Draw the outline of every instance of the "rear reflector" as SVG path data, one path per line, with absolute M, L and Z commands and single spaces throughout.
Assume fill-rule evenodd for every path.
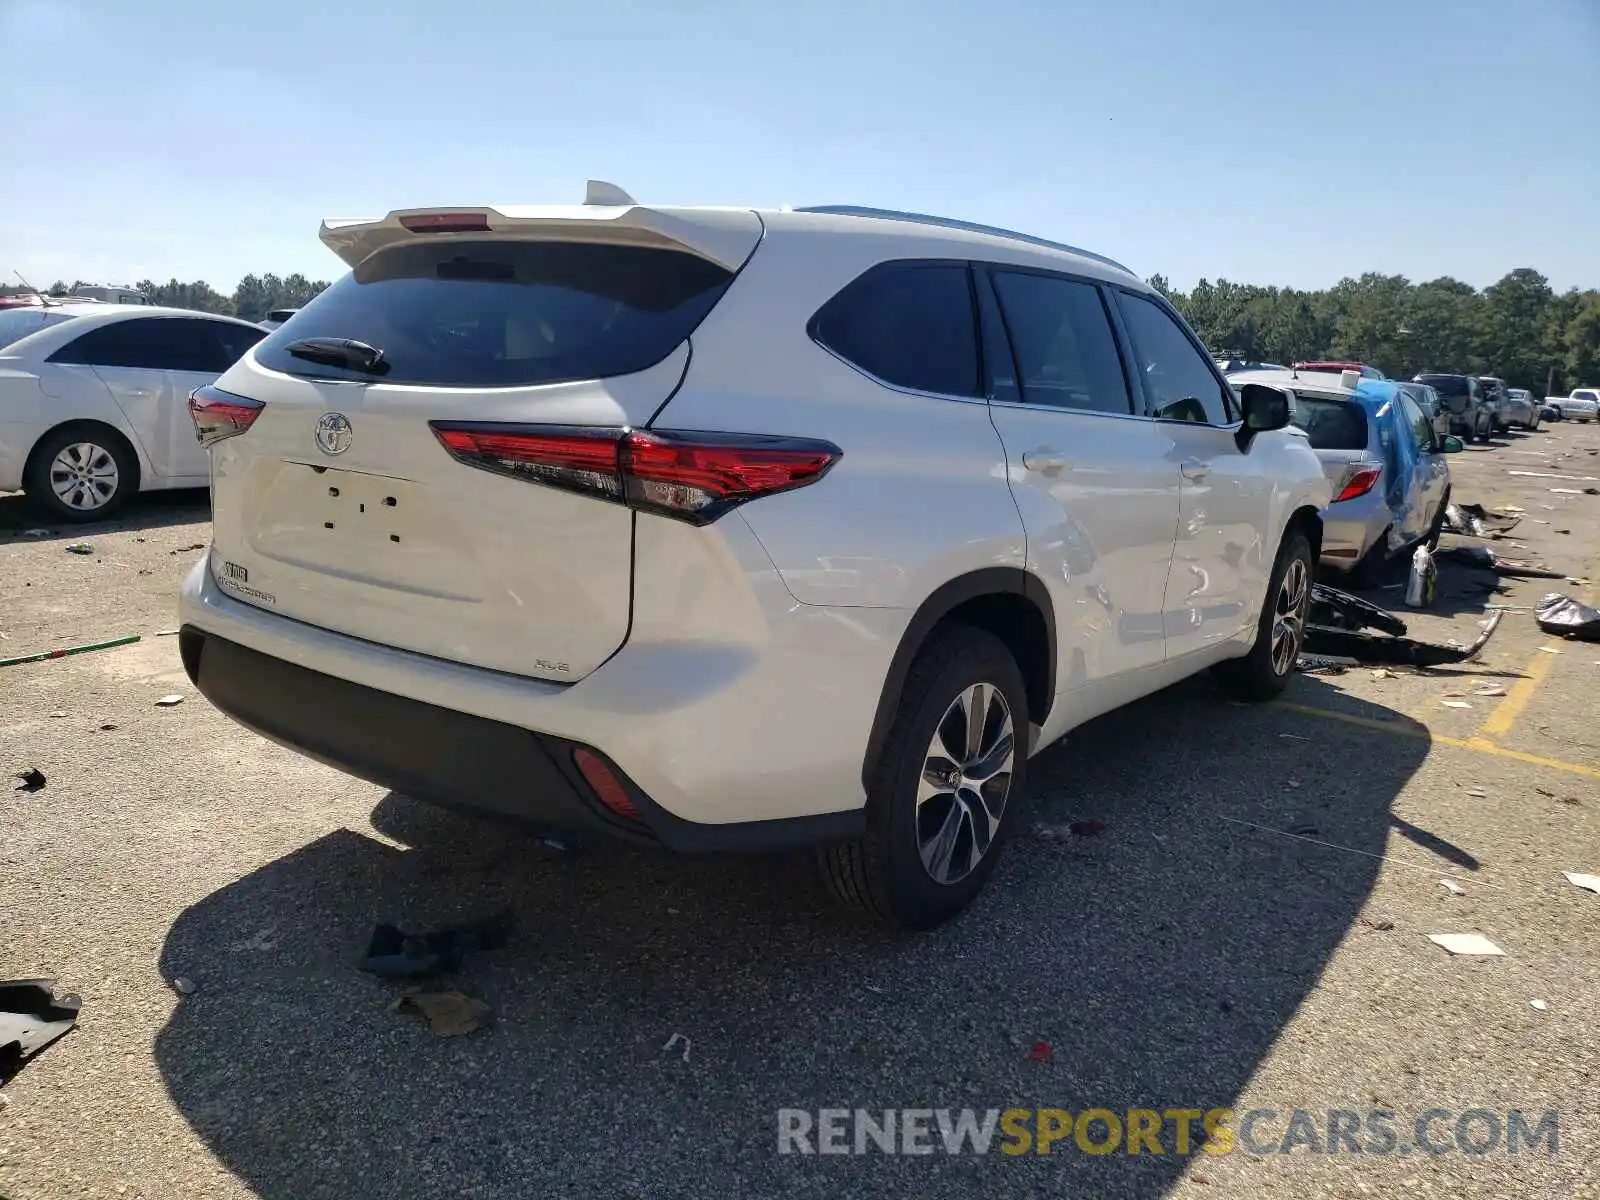
M 434 434 L 457 461 L 493 472 L 592 495 L 698 524 L 709 523 L 731 508 L 752 499 L 804 486 L 820 478 L 842 454 L 838 446 L 822 441 L 771 436 L 443 422 L 433 422 Z
M 247 432 L 264 407 L 263 402 L 227 392 L 213 386 L 204 386 L 191 393 L 188 403 L 188 409 L 195 428 L 197 440 L 204 446 L 209 446 L 221 440 Z
M 401 217 L 400 222 L 403 227 L 412 232 L 448 233 L 461 232 L 489 232 L 487 215 L 479 213 L 443 213 L 415 214 Z
M 1350 476 L 1341 491 L 1334 497 L 1333 503 L 1349 500 L 1360 496 L 1370 491 L 1377 481 L 1381 472 L 1381 468 L 1371 467 L 1356 468 Z
M 574 764 L 605 807 L 617 815 L 631 821 L 639 821 L 641 817 L 625 788 L 603 759 L 588 749 L 580 747 L 573 752 Z

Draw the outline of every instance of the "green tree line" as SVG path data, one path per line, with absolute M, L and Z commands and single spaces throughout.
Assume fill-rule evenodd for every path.
M 1310 291 L 1201 279 L 1189 293 L 1175 291 L 1159 274 L 1149 281 L 1171 300 L 1215 354 L 1284 364 L 1313 359 L 1353 360 L 1376 366 L 1393 378 L 1407 378 L 1427 370 L 1499 376 L 1540 396 L 1600 383 L 1600 289 L 1553 291 L 1545 275 L 1520 267 L 1481 291 L 1450 276 L 1415 284 L 1402 276 L 1371 273 L 1343 280 L 1328 290 Z

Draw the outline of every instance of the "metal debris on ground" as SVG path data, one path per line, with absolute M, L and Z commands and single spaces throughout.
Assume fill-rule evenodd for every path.
M 0 980 L 0 1083 L 8 1082 L 24 1061 L 72 1029 L 78 1019 L 82 1001 L 77 995 L 55 993 L 53 980 L 45 979 Z
M 1452 895 L 1460 896 L 1465 894 L 1465 889 L 1453 880 L 1448 878 L 1440 878 L 1439 885 Z
M 101 642 L 92 643 L 60 649 L 7 658 L 0 658 L 0 667 L 28 664 L 93 651 L 118 647 L 138 642 L 142 635 L 134 634 Z
M 682 1061 L 686 1063 L 690 1062 L 691 1040 L 685 1035 L 675 1031 L 661 1048 L 663 1052 L 671 1051 L 675 1045 L 682 1043 Z
M 1600 611 L 1569 596 L 1551 592 L 1534 605 L 1535 619 L 1540 629 L 1547 633 L 1577 640 L 1600 642 Z
M 1304 632 L 1304 645 L 1309 654 L 1347 657 L 1366 664 L 1430 666 L 1469 661 L 1477 656 L 1493 635 L 1503 614 L 1493 612 L 1473 644 L 1465 647 L 1422 642 L 1406 637 L 1407 627 L 1404 620 L 1378 606 L 1344 592 L 1319 584 L 1312 587 Z M 1389 636 L 1375 636 L 1364 631 L 1369 627 Z
M 1568 872 L 1563 872 L 1564 877 L 1573 885 L 1600 894 L 1600 875 Z
M 32 793 L 41 790 L 46 786 L 47 778 L 38 768 L 30 768 L 14 776 L 22 782 L 13 790 Z
M 175 693 L 164 696 L 159 699 L 155 702 L 157 706 L 166 707 L 171 707 L 183 703 L 184 699 L 184 695 Z
M 1466 795 L 1476 798 L 1487 798 L 1487 792 L 1483 789 L 1474 787 L 1466 789 Z
M 408 934 L 396 926 L 385 924 L 376 925 L 370 938 L 366 954 L 359 965 L 362 970 L 387 977 L 420 979 L 460 969 L 467 953 L 496 949 L 505 945 L 511 931 L 511 913 L 505 911 L 483 919 L 422 934 Z
M 1436 597 L 1437 571 L 1432 554 L 1426 546 L 1418 546 L 1414 551 L 1403 596 L 1404 603 L 1411 608 L 1427 608 Z
M 487 1004 L 455 989 L 433 993 L 416 991 L 399 996 L 390 1006 L 392 1010 L 400 1012 L 415 1012 L 427 1019 L 430 1031 L 440 1037 L 458 1036 L 474 1032 L 487 1024 L 493 1012 Z
M 1453 933 L 1451 934 L 1430 934 L 1428 939 L 1454 955 L 1497 956 L 1504 956 L 1504 951 L 1483 935 L 1475 933 Z

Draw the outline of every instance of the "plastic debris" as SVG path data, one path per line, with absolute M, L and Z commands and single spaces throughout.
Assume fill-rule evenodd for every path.
M 15 775 L 22 782 L 13 790 L 30 793 L 40 791 L 46 786 L 47 778 L 38 768 L 34 767 Z
M 1051 1043 L 1042 1040 L 1035 1042 L 1027 1054 L 1027 1060 L 1037 1063 L 1049 1063 L 1053 1061 L 1053 1049 Z
M 1583 641 L 1600 642 L 1600 611 L 1571 597 L 1557 593 L 1550 593 L 1539 600 L 1534 606 L 1535 618 L 1540 630 L 1550 634 Z
M 1398 678 L 1399 676 L 1397 672 L 1384 668 L 1377 668 L 1372 671 L 1371 675 L 1373 679 L 1378 680 Z
M 1487 792 L 1480 788 L 1470 788 L 1466 790 L 1466 795 L 1477 798 L 1487 798 Z
M 1558 654 L 1561 652 L 1559 648 L 1542 646 L 1538 648 L 1539 652 L 1550 654 Z
M 413 992 L 400 996 L 391 1006 L 394 1011 L 418 1013 L 428 1020 L 430 1031 L 440 1037 L 458 1036 L 474 1032 L 487 1024 L 493 1013 L 488 1005 L 457 990 L 452 989 L 444 992 Z
M 387 977 L 418 979 L 460 969 L 466 954 L 505 946 L 511 930 L 511 914 L 507 911 L 480 920 L 418 935 L 408 934 L 396 926 L 385 924 L 376 926 L 370 938 L 366 954 L 359 965 L 362 970 Z
M 94 552 L 93 547 L 90 543 L 84 542 L 70 543 L 65 548 L 67 552 L 78 555 L 90 555 Z
M 1504 956 L 1504 951 L 1484 936 L 1476 933 L 1463 933 L 1461 934 L 1429 934 L 1429 940 L 1456 955 L 1491 956 Z
M 173 989 L 183 995 L 192 995 L 198 990 L 198 986 L 191 978 L 179 976 L 173 979 L 172 983 Z
M 1563 872 L 1566 879 L 1575 886 L 1600 894 L 1600 875 L 1567 872 Z
M 1342 656 L 1369 665 L 1432 666 L 1469 661 L 1477 656 L 1495 632 L 1504 613 L 1494 612 L 1481 626 L 1480 636 L 1469 646 L 1423 642 L 1408 638 L 1406 623 L 1393 613 L 1353 595 L 1321 585 L 1313 585 L 1304 630 L 1304 645 L 1309 655 Z M 1373 628 L 1388 636 L 1378 637 L 1364 631 Z
M 1434 601 L 1436 589 L 1437 570 L 1431 553 L 1426 546 L 1418 546 L 1413 554 L 1404 594 L 1404 603 L 1411 608 L 1426 608 Z
M 1478 685 L 1474 688 L 1472 694 L 1479 696 L 1492 697 L 1505 696 L 1508 690 L 1501 684 L 1493 682 L 1486 682 Z
M 27 1059 L 72 1029 L 78 1019 L 82 1001 L 75 994 L 56 995 L 53 980 L 45 979 L 0 980 L 0 1082 L 7 1082 Z
M 691 1040 L 680 1032 L 673 1032 L 662 1048 L 663 1053 L 672 1050 L 675 1045 L 682 1043 L 682 1061 L 686 1063 L 690 1062 Z
M 67 717 L 68 713 L 64 710 L 57 710 L 50 713 L 49 716 L 52 719 L 61 719 Z
M 1529 1000 L 1530 1006 L 1536 1010 L 1542 1012 L 1547 1011 L 1548 1005 L 1546 1001 L 1542 999 L 1537 998 Z
M 1459 709 L 1471 709 L 1472 705 L 1468 702 L 1460 700 L 1444 700 L 1440 702 L 1444 706 Z
M 1465 894 L 1465 889 L 1453 880 L 1448 878 L 1443 878 L 1439 880 L 1439 885 L 1452 895 L 1460 896 Z
M 157 706 L 166 707 L 172 707 L 183 703 L 185 697 L 181 694 L 174 694 L 165 695 L 155 702 Z

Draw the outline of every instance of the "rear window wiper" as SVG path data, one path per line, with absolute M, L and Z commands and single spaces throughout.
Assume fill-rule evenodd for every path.
M 287 354 L 309 361 L 346 368 L 367 374 L 383 375 L 388 373 L 391 365 L 380 349 L 358 340 L 322 337 L 300 339 L 286 347 Z

